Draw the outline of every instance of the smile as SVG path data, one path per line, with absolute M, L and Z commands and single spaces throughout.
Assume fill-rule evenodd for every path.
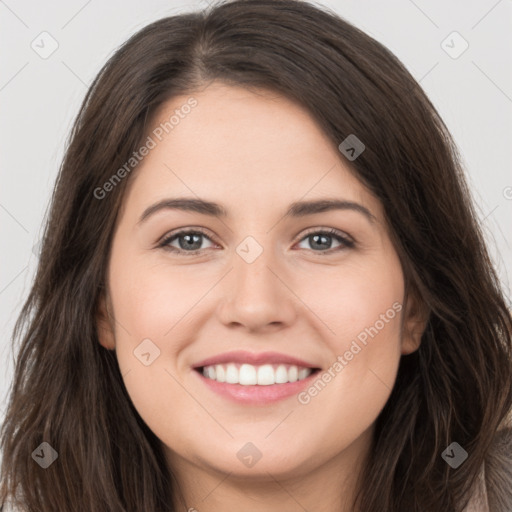
M 231 363 L 206 366 L 202 368 L 202 373 L 204 377 L 221 383 L 238 384 L 245 386 L 267 386 L 277 384 L 282 384 L 291 383 L 302 380 L 306 378 L 315 370 L 311 368 L 300 367 L 296 365 L 274 364 L 267 364 L 259 365 Z

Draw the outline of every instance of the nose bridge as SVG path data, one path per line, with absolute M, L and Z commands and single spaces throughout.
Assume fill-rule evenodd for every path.
M 282 285 L 270 269 L 277 266 L 275 251 L 271 244 L 271 236 L 262 237 L 258 235 L 259 241 L 253 236 L 249 235 L 239 243 L 236 248 L 233 260 L 234 270 L 234 281 L 233 291 L 237 296 L 239 301 L 243 301 L 248 297 L 255 297 L 265 298 L 267 303 L 280 293 L 277 289 Z
M 269 324 L 292 322 L 294 315 L 293 295 L 286 287 L 278 276 L 281 268 L 279 264 L 278 255 L 271 243 L 272 236 L 258 235 L 259 240 L 254 236 L 247 236 L 236 247 L 233 256 L 233 271 L 228 281 L 222 311 L 222 320 L 226 323 L 242 323 L 253 330 Z

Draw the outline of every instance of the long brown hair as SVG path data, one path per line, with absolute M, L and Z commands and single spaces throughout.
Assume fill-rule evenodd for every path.
M 126 188 L 137 168 L 99 200 L 97 192 L 141 145 L 150 117 L 164 101 L 180 94 L 188 94 L 213 80 L 250 88 L 266 88 L 296 100 L 308 110 L 336 146 L 352 133 L 365 143 L 366 150 L 350 164 L 357 177 L 381 200 L 409 290 L 417 295 L 428 312 L 428 321 L 419 350 L 402 358 L 393 392 L 377 420 L 372 452 L 362 476 L 354 510 L 369 512 L 457 512 L 462 510 L 484 462 L 488 461 L 486 477 L 492 512 L 512 509 L 503 468 L 508 441 L 496 452 L 498 434 L 512 408 L 512 319 L 485 246 L 454 141 L 432 103 L 397 58 L 385 47 L 329 10 L 298 0 L 238 0 L 221 3 L 204 11 L 166 17 L 144 28 L 119 48 L 98 74 L 86 96 L 72 130 L 53 195 L 36 278 L 15 327 L 12 340 L 20 339 L 12 387 L 1 439 L 3 455 L 0 500 L 17 498 L 17 509 L 29 512 L 72 511 L 107 512 L 172 511 L 171 472 L 166 465 L 161 444 L 137 413 L 127 394 L 114 352 L 100 346 L 96 329 L 98 300 L 106 289 L 106 269 L 114 226 Z M 458 469 L 452 469 L 440 455 L 453 442 L 459 443 L 470 456 Z M 45 441 L 59 453 L 57 461 L 44 470 L 30 456 Z

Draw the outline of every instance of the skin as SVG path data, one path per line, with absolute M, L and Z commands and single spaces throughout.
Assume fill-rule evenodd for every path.
M 115 229 L 108 270 L 108 295 L 102 299 L 98 316 L 100 342 L 106 349 L 115 350 L 128 393 L 140 415 L 160 440 L 185 501 L 180 506 L 206 512 L 231 510 L 270 511 L 348 511 L 360 468 L 369 451 L 375 421 L 391 393 L 401 356 L 418 349 L 421 331 L 413 300 L 404 305 L 404 277 L 398 256 L 392 244 L 380 202 L 353 176 L 348 163 L 304 108 L 275 93 L 243 89 L 214 82 L 188 95 L 176 97 L 162 105 L 149 125 L 153 129 L 193 96 L 199 104 L 146 156 L 132 176 Z M 404 306 L 308 404 L 300 404 L 295 396 L 264 406 L 238 404 L 213 393 L 190 367 L 203 359 L 231 350 L 275 351 L 306 359 L 326 370 L 347 351 L 358 334 L 374 324 L 395 302 Z M 148 206 L 169 197 L 197 197 L 221 203 L 229 214 L 224 220 L 191 211 L 161 210 L 139 224 L 141 215 Z M 375 218 L 373 222 L 354 210 L 334 210 L 296 218 L 283 216 L 291 202 L 322 198 L 341 198 L 365 206 Z M 200 255 L 180 254 L 156 246 L 164 236 L 181 228 L 204 228 Z M 334 237 L 319 249 L 308 236 L 323 229 L 333 228 L 355 240 L 355 247 L 346 247 Z M 142 364 L 132 352 L 147 337 L 159 348 L 160 354 L 149 366 Z M 252 236 L 264 250 L 250 265 L 235 250 L 248 235 Z M 253 467 L 245 467 L 236 454 L 247 442 L 253 443 L 263 456 Z M 169 244 L 179 250 L 179 238 Z

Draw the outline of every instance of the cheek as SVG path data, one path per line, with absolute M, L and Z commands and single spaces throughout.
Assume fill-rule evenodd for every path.
M 349 263 L 317 272 L 313 276 L 299 275 L 293 285 L 298 295 L 305 298 L 308 305 L 324 326 L 320 331 L 325 334 L 324 339 L 337 354 L 343 353 L 350 348 L 351 341 L 357 338 L 362 345 L 378 335 L 379 342 L 376 347 L 388 348 L 400 342 L 400 324 L 404 287 L 403 276 L 398 259 L 393 253 L 383 251 L 374 258 L 355 259 Z
M 172 439 L 180 433 L 179 422 L 170 421 L 169 410 L 187 410 L 187 421 L 204 421 L 204 411 L 197 407 L 178 382 L 182 379 L 177 370 L 178 358 L 186 343 L 179 340 L 192 340 L 196 331 L 191 321 L 198 306 L 198 301 L 214 283 L 211 277 L 198 278 L 197 270 L 186 271 L 181 267 L 172 268 L 164 264 L 150 264 L 141 257 L 133 256 L 120 258 L 122 251 L 120 247 L 114 252 L 109 279 L 116 320 L 116 354 L 127 391 L 138 413 L 156 434 Z
M 401 313 L 385 307 L 383 311 L 388 311 L 387 323 L 378 316 L 368 315 L 367 309 L 363 308 L 360 320 L 350 326 L 343 322 L 343 318 L 350 320 L 352 307 L 345 318 L 341 312 L 334 327 L 340 335 L 330 338 L 330 350 L 333 355 L 325 370 L 318 375 L 311 385 L 298 395 L 298 399 L 300 410 L 295 419 L 300 419 L 301 429 L 309 430 L 309 438 L 314 436 L 323 440 L 316 454 L 319 459 L 350 445 L 364 432 L 371 428 L 388 400 L 395 382 L 400 356 L 400 323 Z
M 177 330 L 182 331 L 193 315 L 193 310 L 200 298 L 210 286 L 208 282 L 212 280 L 205 276 L 204 280 L 197 271 L 185 270 L 177 266 L 173 268 L 164 263 L 152 264 L 142 258 L 118 259 L 118 264 L 112 267 L 110 280 L 117 324 L 117 342 L 120 352 L 135 348 L 143 340 L 149 338 L 157 345 L 160 350 L 172 354 L 176 348 L 171 341 L 176 337 Z
M 308 302 L 322 321 L 323 342 L 332 358 L 326 364 L 327 368 L 299 398 L 299 403 L 303 404 L 309 417 L 322 417 L 327 407 L 336 423 L 344 426 L 344 436 L 352 438 L 372 424 L 386 403 L 394 384 L 401 355 L 401 332 L 403 289 L 403 278 L 399 261 L 393 257 L 384 263 L 376 262 L 363 268 L 353 265 L 326 277 L 317 276 L 314 287 L 303 288 L 301 293 L 308 298 Z M 328 429 L 324 435 L 330 436 Z

